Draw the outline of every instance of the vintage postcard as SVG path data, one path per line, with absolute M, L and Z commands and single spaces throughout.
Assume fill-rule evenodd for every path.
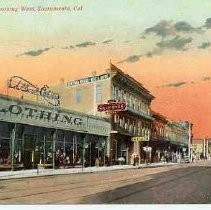
M 0 205 L 41 205 L 110 204 L 211 204 L 211 198 L 211 76 L 211 0 L 205 0 L 97 0 L 0 0 L 0 159 Z

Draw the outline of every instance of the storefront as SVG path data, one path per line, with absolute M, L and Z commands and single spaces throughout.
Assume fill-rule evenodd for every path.
M 30 169 L 39 167 L 50 168 L 70 167 L 81 166 L 84 162 L 84 166 L 93 166 L 98 158 L 100 165 L 104 165 L 106 161 L 105 160 L 107 145 L 107 141 L 110 127 L 110 124 L 103 118 L 83 114 L 62 109 L 54 108 L 11 97 L 0 95 L 0 170 L 7 170 Z

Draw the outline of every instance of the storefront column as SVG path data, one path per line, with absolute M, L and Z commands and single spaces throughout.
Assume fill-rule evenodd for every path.
M 86 144 L 87 138 L 87 134 L 84 134 L 82 138 L 83 138 L 82 151 L 82 172 L 85 166 L 85 154 Z
M 14 171 L 14 149 L 15 145 L 16 131 L 16 124 L 14 124 L 14 126 L 11 132 L 11 148 L 10 152 L 11 166 L 11 171 Z
M 111 142 L 111 133 L 110 136 L 107 137 L 106 152 L 106 154 L 108 158 L 108 164 L 112 164 L 111 163 L 113 153 L 112 149 L 114 148 L 111 148 L 112 143 Z
M 126 164 L 129 165 L 129 147 L 127 145 L 126 150 Z
M 141 160 L 140 156 L 141 158 L 140 153 L 140 142 L 138 141 L 134 141 L 134 152 L 137 156 L 138 154 L 139 159 L 138 157 L 138 164 L 140 164 L 140 158 Z
M 52 148 L 52 154 L 53 152 L 52 156 L 52 160 L 53 164 L 52 162 L 53 166 L 53 169 L 55 169 L 55 146 L 57 135 L 57 131 L 56 129 L 53 133 L 53 137 Z
M 209 149 L 208 151 L 209 144 L 209 140 L 207 138 L 206 143 L 206 157 L 207 161 L 209 157 Z
M 46 151 L 46 147 L 45 149 L 46 145 L 46 137 L 44 133 L 43 142 L 43 154 L 44 158 L 43 156 L 43 163 L 45 169 L 45 163 Z

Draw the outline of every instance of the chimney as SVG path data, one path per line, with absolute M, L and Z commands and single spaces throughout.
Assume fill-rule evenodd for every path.
M 91 74 L 91 76 L 96 76 L 97 74 L 97 72 L 96 71 L 92 71 Z
M 59 83 L 60 85 L 64 85 L 65 83 L 64 78 L 60 78 Z

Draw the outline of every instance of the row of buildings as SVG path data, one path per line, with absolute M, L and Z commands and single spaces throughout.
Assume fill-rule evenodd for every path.
M 169 121 L 166 117 L 156 112 L 151 110 L 151 103 L 155 97 L 139 82 L 112 64 L 110 64 L 110 68 L 102 75 L 97 75 L 94 73 L 89 77 L 65 83 L 62 79 L 59 85 L 51 87 L 45 86 L 40 89 L 31 83 L 20 77 L 14 77 L 9 80 L 7 94 L 5 95 L 0 95 L 0 170 L 14 170 L 23 168 L 31 169 L 29 168 L 45 167 L 54 168 L 63 167 L 104 165 L 125 164 L 137 164 L 147 162 L 171 161 L 175 162 L 190 154 L 190 144 L 192 137 L 192 124 L 186 121 L 182 122 Z M 11 96 L 10 91 L 15 91 L 21 93 L 21 97 L 17 97 Z
M 211 155 L 211 140 L 209 138 L 206 138 L 202 139 L 193 139 L 192 142 L 191 146 L 193 157 L 195 160 L 210 159 Z

